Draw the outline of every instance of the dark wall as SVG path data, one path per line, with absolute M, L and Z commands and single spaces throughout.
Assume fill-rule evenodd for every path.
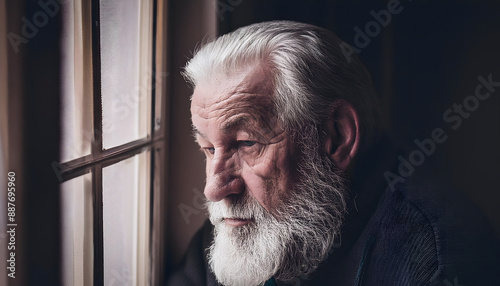
M 60 52 L 59 47 L 60 15 L 41 17 L 37 21 L 42 28 L 34 30 L 26 27 L 23 20 L 32 22 L 35 13 L 39 12 L 40 8 L 35 1 L 7 1 L 4 8 L 6 12 L 7 33 L 12 37 L 26 37 L 23 42 L 7 43 L 7 63 L 0 63 L 7 66 L 8 104 L 8 156 L 7 171 L 15 173 L 14 200 L 15 215 L 9 230 L 15 229 L 14 234 L 15 241 L 11 240 L 9 234 L 9 242 L 14 242 L 8 253 L 15 253 L 15 279 L 7 278 L 7 285 L 60 285 L 60 261 L 59 182 L 51 166 L 52 162 L 59 160 L 59 107 L 60 87 L 59 74 Z M 0 187 L 1 193 L 7 199 L 7 185 Z M 1 246 L 7 248 L 6 243 Z
M 169 83 L 167 110 L 169 116 L 168 151 L 165 158 L 169 167 L 167 182 L 166 210 L 168 214 L 166 221 L 166 226 L 167 250 L 166 254 L 168 266 L 177 264 L 182 258 L 193 235 L 200 227 L 206 218 L 206 211 L 202 208 L 202 203 L 205 175 L 205 165 L 204 158 L 193 138 L 190 115 L 190 97 L 193 91 L 186 83 L 181 75 L 181 70 L 191 56 L 194 48 L 203 38 L 207 39 L 214 38 L 216 33 L 215 4 L 209 1 L 189 0 L 182 1 L 168 1 L 168 53 L 167 64 L 169 75 Z
M 312 0 L 308 1 L 270 0 L 223 0 L 218 2 L 219 33 L 225 33 L 250 23 L 281 19 L 311 23 L 333 31 L 346 42 L 360 49 L 359 56 L 371 72 L 395 141 L 407 152 L 417 149 L 414 140 L 429 138 L 435 128 L 441 128 L 448 137 L 444 143 L 436 144 L 436 149 L 418 169 L 428 169 L 433 167 L 456 186 L 467 193 L 489 217 L 500 235 L 500 188 L 496 180 L 500 175 L 500 88 L 491 91 L 489 98 L 475 102 L 470 96 L 474 96 L 479 75 L 487 79 L 490 73 L 493 81 L 500 81 L 500 3 L 496 1 L 344 1 Z M 368 44 L 357 38 L 356 26 L 363 32 L 381 10 L 388 10 L 388 3 L 392 3 L 393 12 L 385 27 L 379 25 L 380 32 L 373 25 Z M 463 104 L 465 99 L 469 105 L 470 111 L 465 110 L 459 116 L 453 104 Z

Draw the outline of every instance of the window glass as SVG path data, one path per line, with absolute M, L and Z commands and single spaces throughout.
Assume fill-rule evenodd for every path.
M 151 146 L 143 148 L 143 141 L 134 143 L 135 140 L 150 138 L 152 119 L 152 92 L 155 87 L 152 61 L 153 17 L 153 0 L 110 0 L 90 1 L 74 0 L 62 5 L 63 13 L 61 84 L 62 93 L 61 110 L 61 167 L 64 171 L 65 182 L 61 184 L 62 249 L 63 285 L 93 285 L 103 280 L 105 285 L 149 285 L 151 277 L 150 246 L 151 234 L 150 210 L 151 188 Z M 103 150 L 116 147 L 115 152 L 105 153 L 91 148 L 94 136 L 102 133 Z M 100 19 L 98 28 L 92 21 L 95 10 L 90 6 L 98 2 Z M 99 75 L 93 74 L 93 66 L 100 68 L 100 90 L 94 90 L 94 80 L 99 80 Z M 102 212 L 102 237 L 100 237 L 100 224 L 94 225 L 93 219 L 99 219 Z M 92 40 L 95 31 L 100 31 L 100 43 Z M 102 204 L 94 205 L 93 198 L 99 198 L 102 190 Z M 70 179 L 81 174 L 82 170 L 93 170 L 94 174 L 88 174 Z M 94 100 L 101 103 L 102 110 L 94 110 Z M 139 154 L 127 153 L 129 158 L 117 161 L 125 152 L 135 152 Z M 102 117 L 102 126 L 97 126 L 93 119 Z M 95 48 L 101 51 L 97 55 L 92 52 Z M 103 269 L 93 267 L 103 263 Z M 95 230 L 99 237 L 93 237 Z
M 145 272 L 148 268 L 146 256 L 148 251 L 149 209 L 149 155 L 148 151 L 107 167 L 103 169 L 103 234 L 104 256 L 104 285 L 146 285 L 138 281 L 144 282 Z
M 148 116 L 142 112 L 149 101 L 150 95 L 150 89 L 148 89 L 148 75 L 142 72 L 144 66 L 141 62 L 141 43 L 143 39 L 140 34 L 141 20 L 141 1 L 131 0 L 124 0 L 120 1 L 100 1 L 100 14 L 101 24 L 100 28 L 101 54 L 101 80 L 103 123 L 102 129 L 103 133 L 103 147 L 107 149 L 147 136 L 147 130 L 143 118 Z
M 62 224 L 61 228 L 62 236 L 62 261 L 63 285 L 93 285 L 93 235 L 92 192 L 91 175 L 90 173 L 65 182 L 61 184 L 61 212 Z

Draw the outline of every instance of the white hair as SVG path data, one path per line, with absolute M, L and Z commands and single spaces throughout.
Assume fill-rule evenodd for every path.
M 341 51 L 342 41 L 329 31 L 309 24 L 286 21 L 273 21 L 253 24 L 224 35 L 201 47 L 187 64 L 183 73 L 185 79 L 195 87 L 200 83 L 217 84 L 244 68 L 257 63 L 263 63 L 272 71 L 274 86 L 274 103 L 279 122 L 283 128 L 293 134 L 297 130 L 306 125 L 314 125 L 318 127 L 332 115 L 339 100 L 344 100 L 352 104 L 360 118 L 360 135 L 361 147 L 367 147 L 379 138 L 381 117 L 378 102 L 369 73 L 355 54 L 348 60 Z

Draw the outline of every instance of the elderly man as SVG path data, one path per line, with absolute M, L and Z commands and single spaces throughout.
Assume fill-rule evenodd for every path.
M 345 44 L 330 32 L 314 26 L 295 22 L 277 21 L 251 25 L 222 36 L 201 48 L 185 67 L 184 75 L 194 88 L 191 103 L 192 121 L 196 140 L 206 157 L 206 185 L 204 190 L 210 219 L 193 239 L 180 270 L 171 277 L 169 285 L 448 285 L 478 285 L 479 281 L 492 283 L 498 263 L 497 248 L 481 242 L 471 231 L 458 226 L 459 221 L 475 221 L 473 232 L 480 232 L 484 236 L 492 235 L 480 226 L 482 221 L 447 203 L 444 188 L 411 177 L 404 182 L 391 183 L 385 175 L 397 165 L 394 153 L 383 136 L 380 112 L 369 74 L 356 56 L 346 54 Z

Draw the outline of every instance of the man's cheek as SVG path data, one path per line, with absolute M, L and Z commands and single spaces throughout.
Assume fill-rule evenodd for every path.
M 206 178 L 208 179 L 211 173 L 211 160 L 208 158 L 206 158 L 206 167 L 205 165 Z
M 249 195 L 252 197 L 262 206 L 268 211 L 272 211 L 270 210 L 271 205 L 269 201 L 269 195 L 272 190 L 267 189 L 269 186 L 265 183 L 269 180 L 264 179 L 252 172 L 242 172 L 242 176 L 245 182 Z
M 276 168 L 276 156 L 271 152 L 261 153 L 261 156 L 256 157 L 252 157 L 242 158 L 241 171 L 242 176 L 248 186 L 252 185 L 253 187 L 263 191 L 265 187 L 264 181 L 276 180 L 279 169 Z
M 262 179 L 271 179 L 277 177 L 277 170 L 278 172 L 277 164 L 277 160 L 276 156 L 272 156 L 272 154 L 264 154 L 257 157 L 247 157 L 243 158 L 243 172 L 250 173 Z
M 248 173 L 244 172 L 242 174 L 242 178 L 244 179 L 246 186 L 248 190 L 254 197 L 258 197 L 260 193 L 264 192 L 264 186 L 262 178 L 252 173 Z

